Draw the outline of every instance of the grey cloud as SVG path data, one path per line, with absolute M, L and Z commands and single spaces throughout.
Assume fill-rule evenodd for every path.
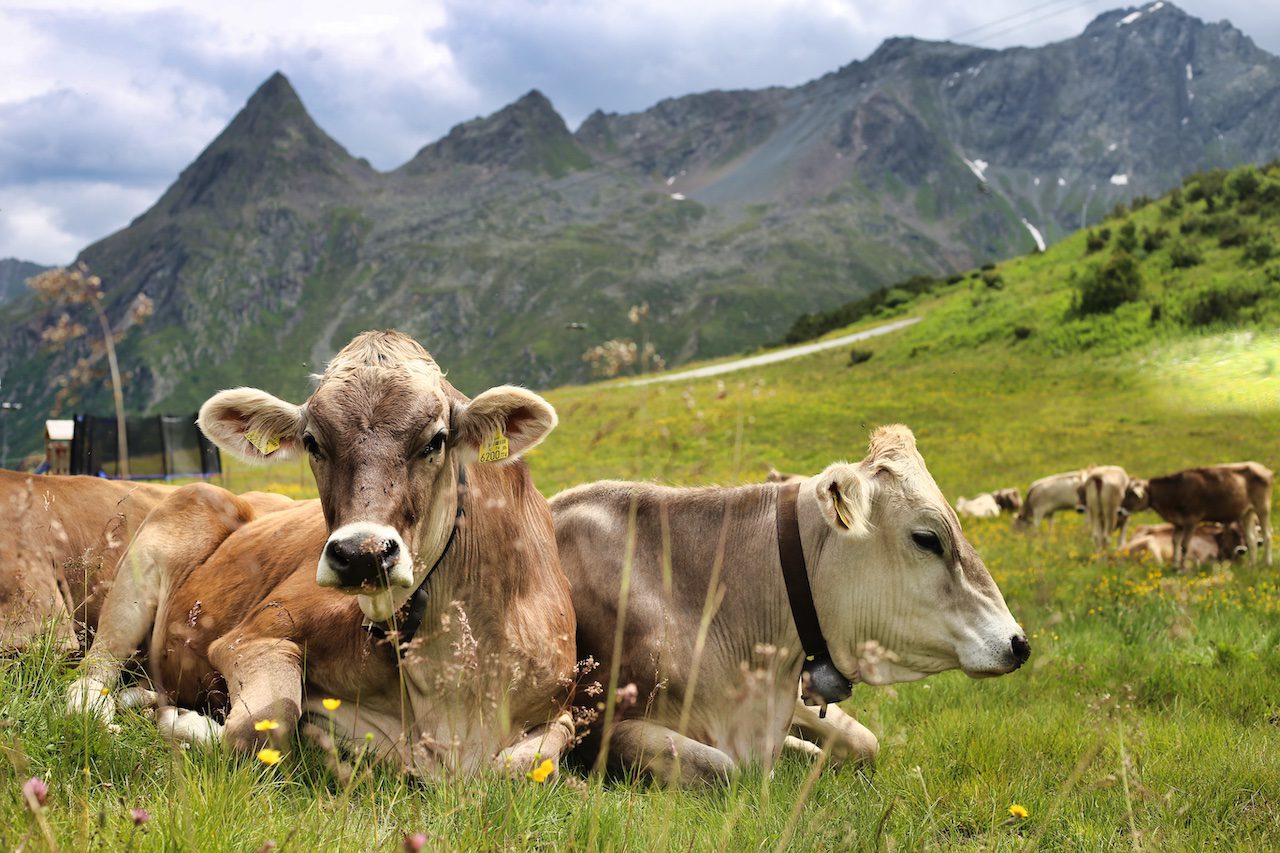
M 646 31 L 634 28 L 603 28 L 597 15 L 581 15 L 554 5 L 453 3 L 443 35 L 469 79 L 497 102 L 507 103 L 532 88 L 541 89 L 572 124 L 596 109 L 625 112 L 645 109 L 661 99 L 712 89 L 736 89 L 798 84 L 827 72 L 869 52 L 879 40 L 875 34 L 854 32 L 845 22 L 823 16 L 776 13 L 766 21 L 747 17 L 723 21 L 713 30 L 696 30 L 674 23 L 668 28 Z

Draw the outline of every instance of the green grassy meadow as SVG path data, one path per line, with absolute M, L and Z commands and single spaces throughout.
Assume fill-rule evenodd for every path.
M 844 707 L 880 736 L 882 751 L 875 769 L 824 769 L 788 754 L 770 776 L 752 768 L 723 788 L 672 790 L 641 781 L 606 780 L 569 768 L 547 783 L 497 778 L 420 785 L 386 769 L 362 770 L 343 787 L 309 748 L 273 766 L 216 752 L 169 750 L 139 713 L 123 713 L 116 732 L 60 713 L 72 663 L 38 650 L 0 664 L 0 847 L 42 849 L 46 836 L 22 798 L 21 784 L 33 774 L 48 781 L 47 830 L 63 849 L 255 850 L 269 840 L 279 849 L 399 850 L 407 834 L 424 833 L 427 849 L 743 850 L 747 849 L 1280 850 L 1280 569 L 1226 563 L 1181 575 L 1148 563 L 1092 555 L 1081 519 L 1062 515 L 1053 530 L 1017 535 L 1007 519 L 965 521 L 965 527 L 1030 637 L 1034 656 L 1022 671 L 978 682 L 954 672 L 894 688 L 859 687 Z M 1103 315 L 1078 316 L 1071 305 L 1075 285 L 1107 252 L 1086 252 L 1086 233 L 998 267 L 999 288 L 976 272 L 859 321 L 865 327 L 895 316 L 921 316 L 918 326 L 859 345 L 873 356 L 854 366 L 843 348 L 716 379 L 628 388 L 622 380 L 549 392 L 562 424 L 529 458 L 544 493 L 605 477 L 727 484 L 762 480 L 768 465 L 812 474 L 833 460 L 861 458 L 872 427 L 894 421 L 911 425 L 934 477 L 950 499 L 1093 463 L 1114 463 L 1145 477 L 1193 465 L 1249 459 L 1280 468 L 1279 276 L 1208 234 L 1178 230 L 1186 217 L 1206 218 L 1205 201 L 1188 201 L 1170 218 L 1167 198 L 1108 224 L 1172 230 L 1204 259 L 1197 266 L 1173 267 L 1165 247 L 1139 253 L 1140 296 Z M 232 489 L 269 488 L 301 498 L 315 489 L 302 463 L 259 469 L 231 468 L 225 481 Z M 1188 307 L 1252 287 L 1255 297 L 1211 323 Z M 1241 213 L 1254 242 L 1278 237 L 1274 218 Z M 129 810 L 146 808 L 150 821 L 136 827 Z

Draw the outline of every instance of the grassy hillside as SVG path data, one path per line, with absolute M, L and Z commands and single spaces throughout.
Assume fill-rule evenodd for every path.
M 751 770 L 726 789 L 673 792 L 644 784 L 600 781 L 570 772 L 546 786 L 495 779 L 421 787 L 381 772 L 340 787 L 312 752 L 271 767 L 218 755 L 168 751 L 156 744 L 150 723 L 130 714 L 115 735 L 57 714 L 67 674 L 61 663 L 37 652 L 0 667 L 0 738 L 10 760 L 0 763 L 0 840 L 40 845 L 17 789 L 30 774 L 50 780 L 48 821 L 63 846 L 251 850 L 270 838 L 282 847 L 397 849 L 406 833 L 425 832 L 429 849 L 1026 849 L 1277 849 L 1280 837 L 1280 570 L 1236 564 L 1177 576 L 1152 565 L 1089 555 L 1086 531 L 1073 515 L 1040 536 L 1015 535 L 1004 518 L 964 525 L 1033 642 L 1033 661 L 1010 677 L 977 682 L 954 673 L 891 689 L 858 688 L 845 707 L 880 735 L 883 750 L 875 771 L 812 774 L 812 764 L 789 756 L 771 777 Z M 1228 176 L 1212 194 L 1186 187 L 1177 206 L 1169 198 L 1111 220 L 1106 244 L 1089 252 L 1089 234 L 934 288 L 859 320 L 866 326 L 900 314 L 924 318 L 917 326 L 858 346 L 870 359 L 851 365 L 848 351 L 836 350 L 718 379 L 632 388 L 618 382 L 549 392 L 563 423 L 530 460 L 545 492 L 600 477 L 639 477 L 681 482 L 741 482 L 761 479 L 767 465 L 812 472 L 836 458 L 859 458 L 872 426 L 897 420 L 912 425 L 931 469 L 949 498 L 1092 463 L 1117 463 L 1144 476 L 1195 464 L 1250 458 L 1280 468 L 1276 259 L 1247 260 L 1280 237 L 1270 206 L 1251 209 Z M 1078 306 L 1094 271 L 1110 263 L 1130 223 L 1140 243 L 1130 254 L 1141 283 L 1134 299 L 1088 316 Z M 313 488 L 304 468 L 290 466 L 230 474 L 237 490 L 263 484 L 300 496 Z M 1201 264 L 1178 268 L 1170 257 L 1174 242 L 1201 256 Z M 1221 245 L 1229 217 L 1250 235 L 1242 245 Z M 1168 241 L 1144 251 L 1141 234 L 1168 230 Z M 142 805 L 153 819 L 136 831 L 127 810 Z M 1263 194 L 1280 178 L 1273 167 L 1260 183 Z M 1015 802 L 1030 814 L 1019 820 L 1008 813 Z

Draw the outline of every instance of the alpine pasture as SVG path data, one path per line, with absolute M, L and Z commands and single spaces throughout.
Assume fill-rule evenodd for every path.
M 111 729 L 61 712 L 71 664 L 46 647 L 0 663 L 0 840 L 11 848 L 253 850 L 273 841 L 276 849 L 399 849 L 407 837 L 429 849 L 1277 849 L 1280 831 L 1280 569 L 1237 562 L 1181 574 L 1138 561 L 1092 554 L 1081 518 L 1060 515 L 1051 531 L 1016 534 L 1008 518 L 963 521 L 1034 648 L 1027 667 L 983 682 L 952 673 L 890 688 L 858 687 L 844 707 L 879 736 L 882 752 L 874 769 L 831 769 L 787 753 L 773 772 L 747 771 L 725 787 L 673 790 L 640 780 L 599 778 L 571 766 L 545 781 L 498 778 L 424 785 L 383 769 L 358 765 L 349 781 L 339 782 L 316 749 L 298 746 L 275 764 L 199 750 L 169 750 L 142 714 L 123 712 Z M 1270 250 L 1280 239 L 1280 167 L 1195 176 L 1175 195 L 1123 212 L 1040 253 L 906 291 L 856 320 L 855 329 L 912 315 L 920 324 L 861 344 L 864 358 L 839 349 L 713 379 L 630 387 L 618 381 L 551 391 L 562 424 L 530 458 L 536 484 L 548 495 L 574 484 L 608 477 L 723 484 L 762 480 L 769 465 L 813 474 L 832 460 L 861 458 L 873 426 L 898 421 L 912 426 L 931 471 L 949 500 L 1092 464 L 1119 464 L 1138 477 L 1246 458 L 1279 466 L 1280 263 Z M 267 487 L 298 497 L 314 493 L 304 466 L 230 470 L 226 485 L 237 490 Z M 48 783 L 46 805 L 34 810 L 22 790 L 30 776 Z

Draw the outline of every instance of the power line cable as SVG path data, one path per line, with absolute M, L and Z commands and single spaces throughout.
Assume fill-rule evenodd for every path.
M 971 28 L 951 35 L 946 38 L 947 41 L 954 41 L 1000 24 L 1008 22 L 1040 10 L 1066 2 L 1071 3 L 1076 0 L 1049 0 L 1049 1 L 1012 14 Z
M 1032 19 L 994 32 L 988 33 L 974 40 L 975 45 L 987 42 L 996 37 L 1025 28 L 1065 13 L 1101 2 L 1103 0 L 1084 0 L 1073 5 L 1050 12 Z

